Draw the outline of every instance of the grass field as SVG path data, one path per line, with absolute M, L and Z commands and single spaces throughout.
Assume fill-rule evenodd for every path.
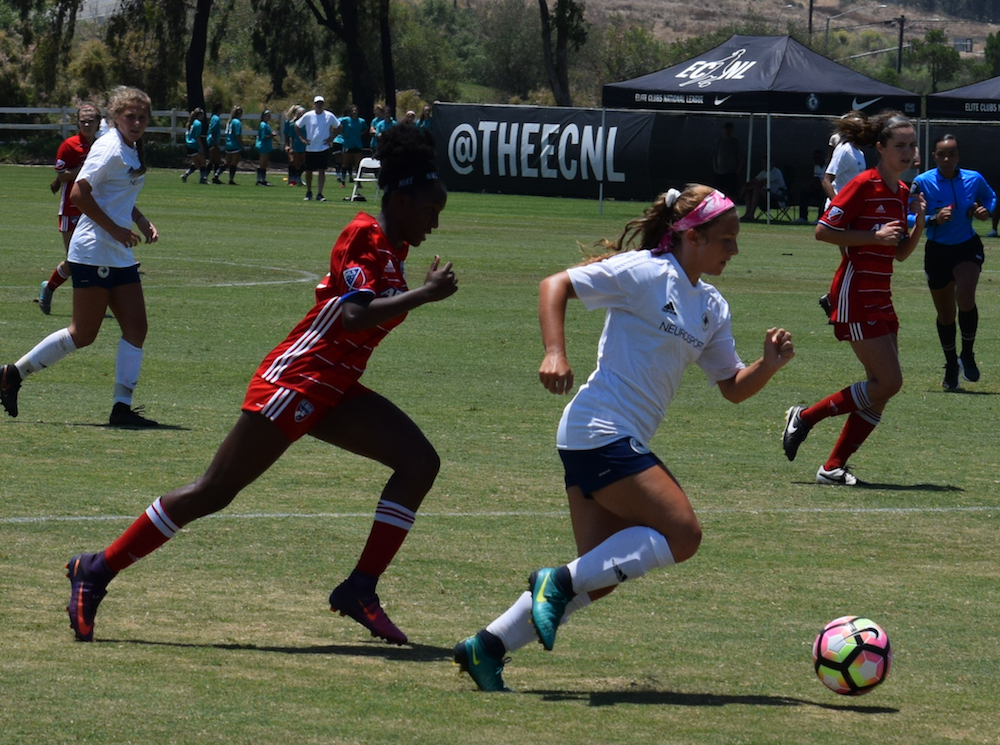
M 980 288 L 982 382 L 954 395 L 941 392 L 941 361 L 919 257 L 899 266 L 894 283 L 906 385 L 853 465 L 870 487 L 845 491 L 815 486 L 813 476 L 835 440 L 841 421 L 822 423 L 790 464 L 779 447 L 786 407 L 813 401 L 860 378 L 861 370 L 846 346 L 835 342 L 816 303 L 836 265 L 835 251 L 814 241 L 809 226 L 745 226 L 739 256 L 716 283 L 733 307 L 738 348 L 747 361 L 757 357 L 766 327 L 781 324 L 794 333 L 798 355 L 758 397 L 734 407 L 692 370 L 652 445 L 686 487 L 704 525 L 705 541 L 694 560 L 631 584 L 574 617 L 551 654 L 535 645 L 516 654 L 504 674 L 516 695 L 484 695 L 449 662 L 453 643 L 489 622 L 520 593 L 532 568 L 572 559 L 573 546 L 553 441 L 563 400 L 538 385 L 537 281 L 578 260 L 578 242 L 613 236 L 640 205 L 529 198 L 454 193 L 436 234 L 407 261 L 410 285 L 420 282 L 434 253 L 454 262 L 462 288 L 452 299 L 419 309 L 377 349 L 364 380 L 410 413 L 440 451 L 444 466 L 410 537 L 379 587 L 386 610 L 415 643 L 403 649 L 376 643 L 357 624 L 329 613 L 326 594 L 350 571 L 365 539 L 385 470 L 306 438 L 221 515 L 192 524 L 168 545 L 116 578 L 97 618 L 95 644 L 74 644 L 64 610 L 69 590 L 61 567 L 72 553 L 105 547 L 157 496 L 198 476 L 237 416 L 249 374 L 309 307 L 333 240 L 359 205 L 302 203 L 300 189 L 235 187 L 182 185 L 176 172 L 153 171 L 139 202 L 163 235 L 158 245 L 139 248 L 151 325 L 137 403 L 168 428 L 139 432 L 108 429 L 117 328 L 111 320 L 95 345 L 30 378 L 21 390 L 19 419 L 0 420 L 0 743 L 777 743 L 1000 743 L 998 636 L 1000 499 L 996 431 L 1000 384 L 1000 307 L 996 252 L 990 250 Z M 61 253 L 47 168 L 1 167 L 0 362 L 11 362 L 69 320 L 69 291 L 59 290 L 48 318 L 31 302 Z M 811 670 L 810 643 L 825 621 L 847 613 L 869 615 L 888 630 L 896 650 L 894 671 L 880 689 L 858 699 L 837 697 L 821 685 Z M 570 312 L 570 355 L 580 381 L 591 371 L 602 318 L 575 305 Z

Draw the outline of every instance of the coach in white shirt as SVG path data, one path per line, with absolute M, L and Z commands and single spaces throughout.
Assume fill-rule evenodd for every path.
M 329 165 L 329 155 L 334 138 L 341 125 L 337 116 L 325 110 L 325 100 L 321 94 L 314 97 L 314 110 L 303 114 L 295 124 L 296 135 L 306 145 L 305 160 L 305 177 L 307 192 L 304 200 L 313 200 L 312 183 L 313 172 L 318 171 L 316 201 L 326 201 L 323 192 L 325 181 L 325 171 Z

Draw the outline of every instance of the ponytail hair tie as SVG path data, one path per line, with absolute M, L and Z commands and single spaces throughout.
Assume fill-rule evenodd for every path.
M 681 192 L 674 188 L 669 188 L 665 195 L 665 207 L 672 208 L 677 201 L 681 194 Z

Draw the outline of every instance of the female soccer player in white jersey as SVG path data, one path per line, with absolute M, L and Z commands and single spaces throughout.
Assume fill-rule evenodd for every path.
M 903 385 L 897 345 L 898 320 L 891 299 L 890 284 L 894 263 L 908 258 L 918 244 L 925 220 L 925 200 L 920 194 L 911 201 L 908 187 L 899 178 L 910 166 L 916 154 L 916 132 L 911 122 L 899 112 L 885 111 L 865 123 L 856 140 L 861 145 L 876 145 L 880 158 L 877 166 L 858 175 L 837 193 L 816 227 L 815 239 L 841 247 L 841 261 L 833 279 L 829 293 L 835 337 L 849 343 L 865 370 L 866 379 L 834 393 L 809 407 L 793 406 L 787 410 L 782 442 L 787 458 L 792 461 L 811 428 L 828 416 L 849 415 L 828 460 L 817 471 L 816 482 L 829 485 L 857 485 L 858 479 L 848 471 L 847 459 L 857 451 L 878 424 L 887 402 Z M 907 233 L 907 208 L 916 215 L 914 229 Z
M 375 635 L 400 645 L 408 639 L 382 611 L 375 585 L 403 543 L 415 519 L 415 513 L 436 478 L 440 458 L 415 423 L 395 405 L 358 382 L 376 345 L 416 307 L 445 299 L 458 290 L 450 261 L 442 266 L 435 256 L 422 286 L 408 289 L 403 268 L 410 247 L 419 246 L 437 226 L 448 195 L 434 165 L 433 137 L 413 126 L 394 129 L 380 144 L 382 207 L 377 218 L 360 212 L 342 232 L 332 249 L 329 272 L 316 290 L 316 303 L 310 312 L 262 362 L 249 385 L 240 416 L 204 474 L 192 483 L 160 497 L 117 539 L 100 553 L 75 555 L 66 566 L 71 584 L 70 623 L 78 640 L 91 641 L 95 614 L 113 576 L 167 542 L 180 528 L 197 519 L 225 508 L 241 490 L 268 470 L 294 441 L 307 435 L 379 462 L 394 471 L 381 493 L 369 539 L 352 574 L 330 593 L 331 609 L 358 621 Z
M 145 166 L 142 161 L 141 138 L 148 125 L 151 112 L 149 96 L 136 88 L 118 87 L 111 94 L 107 110 L 116 128 L 95 141 L 72 186 L 71 198 L 83 213 L 71 238 L 67 256 L 73 283 L 73 308 L 70 326 L 48 336 L 15 363 L 0 367 L 0 400 L 11 417 L 18 416 L 18 393 L 23 380 L 95 341 L 109 308 L 121 328 L 116 360 L 114 398 L 109 423 L 115 426 L 146 427 L 158 424 L 131 409 L 133 394 L 138 382 L 147 330 L 147 316 L 138 267 L 132 248 L 144 240 L 148 244 L 158 240 L 158 231 L 135 204 L 144 183 Z M 132 231 L 133 222 L 139 232 Z
M 606 309 L 596 369 L 565 408 L 557 431 L 557 447 L 565 468 L 565 481 L 578 557 L 565 566 L 537 570 L 529 576 L 529 590 L 491 624 L 455 646 L 455 660 L 483 691 L 507 690 L 501 677 L 506 655 L 537 638 L 551 651 L 559 624 L 572 613 L 611 592 L 619 583 L 693 557 L 701 541 L 701 528 L 684 490 L 648 446 L 672 399 L 686 367 L 696 363 L 727 400 L 738 403 L 757 393 L 794 354 L 790 333 L 777 327 L 766 331 L 763 356 L 747 367 L 736 353 L 727 301 L 700 277 L 720 274 L 738 251 L 739 216 L 732 202 L 722 193 L 704 185 L 690 185 L 682 192 L 672 189 L 658 198 L 641 217 L 629 222 L 607 256 L 553 275 L 540 283 L 539 314 L 545 355 L 539 371 L 540 382 L 553 394 L 570 393 L 575 377 L 566 355 L 564 336 L 567 301 L 578 297 L 587 309 Z

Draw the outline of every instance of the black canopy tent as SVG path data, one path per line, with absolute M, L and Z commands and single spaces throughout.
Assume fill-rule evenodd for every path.
M 962 151 L 969 155 L 967 163 L 963 161 L 962 166 L 979 170 L 995 189 L 1000 185 L 1000 162 L 993 155 L 996 149 L 997 127 L 1000 123 L 1000 76 L 928 96 L 925 100 L 925 114 L 928 126 L 925 131 L 925 151 L 930 155 L 932 145 L 931 140 L 935 132 L 939 135 L 946 132 L 956 135 L 962 143 Z M 933 159 L 928 158 L 924 168 L 934 167 Z
M 771 169 L 771 115 L 838 116 L 852 109 L 875 112 L 888 108 L 897 109 L 916 119 L 920 110 L 920 97 L 905 90 L 879 82 L 815 53 L 788 36 L 735 36 L 718 47 L 677 65 L 630 80 L 605 85 L 603 89 L 604 108 L 662 110 L 696 113 L 750 114 L 751 134 L 754 114 L 766 116 L 767 170 Z M 747 172 L 751 174 L 752 154 L 747 148 Z
M 971 119 L 983 121 L 1000 121 L 1000 76 L 980 82 L 927 96 L 926 103 L 926 115 L 928 119 Z

